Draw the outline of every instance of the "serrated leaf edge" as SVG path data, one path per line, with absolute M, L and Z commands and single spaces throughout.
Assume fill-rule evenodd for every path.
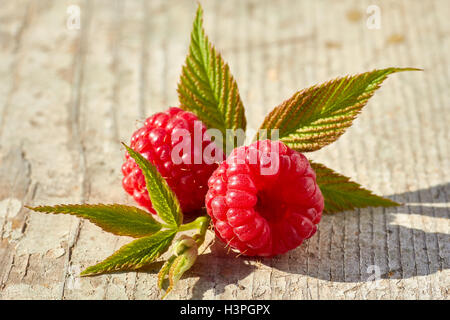
M 191 34 L 191 42 L 186 60 L 183 66 L 177 89 L 180 103 L 182 109 L 193 112 L 210 128 L 219 129 L 225 137 L 226 129 L 236 130 L 241 129 L 245 130 L 246 126 L 245 110 L 237 88 L 237 82 L 231 74 L 229 66 L 216 50 L 205 33 L 203 26 L 203 11 L 199 3 Z M 206 105 L 214 105 L 216 111 L 212 112 Z M 200 83 L 208 87 L 209 91 L 207 93 Z M 222 87 L 218 86 L 217 83 L 223 83 Z M 201 95 L 195 94 L 195 91 L 198 91 Z M 204 68 L 200 72 L 198 68 Z M 197 71 L 194 75 L 193 70 Z
M 327 145 L 337 140 L 353 122 L 385 79 L 392 73 L 407 71 L 421 71 L 421 69 L 413 68 L 398 68 L 392 67 L 383 69 L 376 69 L 367 72 L 339 77 L 320 84 L 314 85 L 310 87 L 299 91 L 271 111 L 266 117 L 260 127 L 260 129 L 268 129 L 268 131 L 275 129 L 280 129 L 280 140 L 291 148 L 301 152 L 309 152 L 318 150 Z M 366 91 L 357 96 L 358 100 L 349 106 L 341 108 L 323 110 L 317 111 L 316 108 L 307 108 L 308 101 L 313 101 L 316 106 L 324 105 L 324 100 L 328 101 L 337 94 L 338 90 L 340 93 L 354 83 L 355 79 L 376 74 L 377 72 L 381 72 L 380 76 L 372 80 L 371 84 L 367 84 Z M 301 126 L 295 125 L 302 118 L 308 117 L 308 114 L 313 114 L 316 110 L 317 116 L 308 119 L 308 123 Z M 336 86 L 336 88 L 328 88 L 328 95 L 321 96 L 319 101 L 314 101 L 322 88 Z M 314 127 L 320 125 L 322 131 L 314 134 Z M 264 139 L 267 137 L 256 135 L 255 139 Z M 325 111 L 326 113 L 325 118 L 321 118 Z M 289 127 L 289 123 L 295 124 Z M 342 105 L 342 101 L 337 105 Z

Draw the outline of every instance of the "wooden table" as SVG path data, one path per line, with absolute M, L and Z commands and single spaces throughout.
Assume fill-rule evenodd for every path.
M 409 72 L 391 76 L 371 100 L 352 128 L 336 143 L 309 156 L 354 179 L 364 186 L 405 204 L 399 208 L 358 210 L 325 216 L 316 235 L 297 249 L 271 260 L 237 258 L 209 235 L 207 241 L 211 244 L 194 267 L 181 281 L 169 299 L 366 299 L 448 299 L 450 286 L 449 217 L 450 31 L 449 0 L 350 1 L 300 0 L 266 1 L 203 1 L 207 33 L 228 62 L 238 82 L 250 127 L 256 129 L 268 111 L 299 89 L 345 74 L 392 66 L 422 67 L 425 72 Z M 73 217 L 31 213 L 24 205 L 113 202 L 133 204 L 121 187 L 121 165 L 124 153 L 119 141 L 128 142 L 131 134 L 148 115 L 177 104 L 176 85 L 188 46 L 190 30 L 196 7 L 196 1 L 24 0 L 1 0 L 0 12 L 0 298 L 8 299 L 159 299 L 154 269 L 79 279 L 79 271 L 103 259 L 131 239 L 110 235 L 92 224 Z M 374 15 L 369 6 L 375 2 L 381 11 L 380 29 L 368 29 L 367 20 Z M 69 19 L 77 9 L 81 12 L 80 28 Z

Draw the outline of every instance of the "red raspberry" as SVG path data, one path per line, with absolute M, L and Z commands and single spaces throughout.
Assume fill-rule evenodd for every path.
M 218 166 L 213 161 L 206 163 L 203 154 L 204 149 L 209 146 L 209 150 L 214 149 L 213 143 L 209 137 L 204 137 L 206 128 L 193 113 L 187 112 L 177 108 L 173 107 L 164 112 L 154 114 L 146 120 L 144 126 L 139 129 L 132 135 L 130 147 L 141 154 L 148 160 L 153 163 L 175 193 L 180 203 L 183 212 L 189 212 L 199 209 L 204 206 L 204 200 L 207 189 L 207 180 Z M 145 179 L 140 169 L 133 159 L 126 153 L 126 159 L 122 167 L 123 177 L 122 184 L 126 192 L 133 196 L 137 203 L 148 209 L 152 213 L 156 213 L 152 206 L 146 187 Z M 178 139 L 173 135 L 189 132 L 190 153 L 177 154 L 178 161 L 172 160 L 172 150 L 176 147 L 181 150 L 183 138 Z M 200 142 L 197 146 L 193 139 L 197 139 L 196 134 L 200 136 Z M 224 159 L 221 151 L 217 158 Z M 213 150 L 212 157 L 216 156 Z M 210 155 L 206 151 L 204 155 Z
M 216 235 L 231 247 L 248 256 L 271 256 L 284 253 L 299 246 L 303 240 L 311 237 L 316 231 L 324 206 L 324 200 L 316 181 L 315 173 L 304 155 L 288 148 L 282 142 L 265 140 L 235 149 L 226 160 L 215 171 L 208 181 L 209 190 L 206 196 L 206 208 L 214 224 Z

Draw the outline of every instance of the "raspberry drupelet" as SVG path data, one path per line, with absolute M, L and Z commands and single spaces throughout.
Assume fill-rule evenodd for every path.
M 166 111 L 155 114 L 146 119 L 144 126 L 133 133 L 131 140 L 130 147 L 141 154 L 148 160 L 155 165 L 162 176 L 176 195 L 180 203 L 182 210 L 186 213 L 200 209 L 204 206 L 204 201 L 207 190 L 207 182 L 212 173 L 217 167 L 217 163 L 204 161 L 203 152 L 205 148 L 214 143 L 205 135 L 206 128 L 193 113 L 185 111 L 179 108 L 173 107 Z M 146 187 L 145 179 L 140 169 L 133 159 L 126 153 L 122 169 L 123 176 L 122 184 L 126 192 L 133 196 L 136 202 L 154 214 L 156 213 L 152 206 Z M 183 141 L 175 137 L 177 133 L 188 133 L 191 140 L 191 152 L 177 155 L 183 162 L 177 164 L 172 157 L 172 150 Z M 196 145 L 193 140 L 195 135 L 194 128 L 196 122 L 199 126 L 202 137 L 200 145 Z M 211 153 L 220 160 L 224 158 L 221 151 L 216 150 L 219 154 Z M 201 155 L 200 163 L 194 160 L 194 154 Z M 210 149 L 215 149 L 215 146 L 210 146 Z
M 256 142 L 249 146 L 243 146 L 235 149 L 226 160 L 215 171 L 208 181 L 209 189 L 205 199 L 207 211 L 212 219 L 216 235 L 229 246 L 248 256 L 272 256 L 284 253 L 297 247 L 306 239 L 310 238 L 316 231 L 324 206 L 324 199 L 316 181 L 315 173 L 304 155 L 295 151 L 278 141 L 265 140 Z

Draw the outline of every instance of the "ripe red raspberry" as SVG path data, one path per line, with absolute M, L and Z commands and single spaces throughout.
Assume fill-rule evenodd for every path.
M 303 240 L 311 237 L 316 231 L 324 206 L 324 200 L 316 181 L 315 173 L 304 155 L 288 148 L 282 142 L 265 140 L 235 149 L 226 160 L 215 171 L 208 181 L 209 189 L 205 200 L 208 213 L 211 217 L 214 224 L 216 235 L 231 247 L 248 256 L 271 256 L 284 253 L 299 246 Z
M 209 150 L 214 149 L 213 143 L 209 137 L 204 137 L 206 126 L 192 113 L 173 107 L 164 112 L 154 114 L 146 120 L 144 126 L 133 133 L 131 140 L 130 147 L 141 154 L 148 160 L 153 163 L 175 193 L 184 213 L 199 209 L 204 206 L 204 200 L 207 189 L 207 182 L 213 171 L 217 168 L 217 163 L 205 162 L 203 156 L 204 149 L 209 146 Z M 155 214 L 147 191 L 144 177 L 140 169 L 133 159 L 126 153 L 122 171 L 124 176 L 122 183 L 126 192 L 133 196 L 136 202 Z M 177 162 L 172 157 L 173 148 L 181 149 L 183 142 L 181 136 L 189 132 L 190 153 L 177 154 Z M 198 145 L 193 141 L 196 134 L 200 136 L 201 140 Z M 220 150 L 219 160 L 224 158 Z M 212 157 L 217 156 L 213 150 Z

